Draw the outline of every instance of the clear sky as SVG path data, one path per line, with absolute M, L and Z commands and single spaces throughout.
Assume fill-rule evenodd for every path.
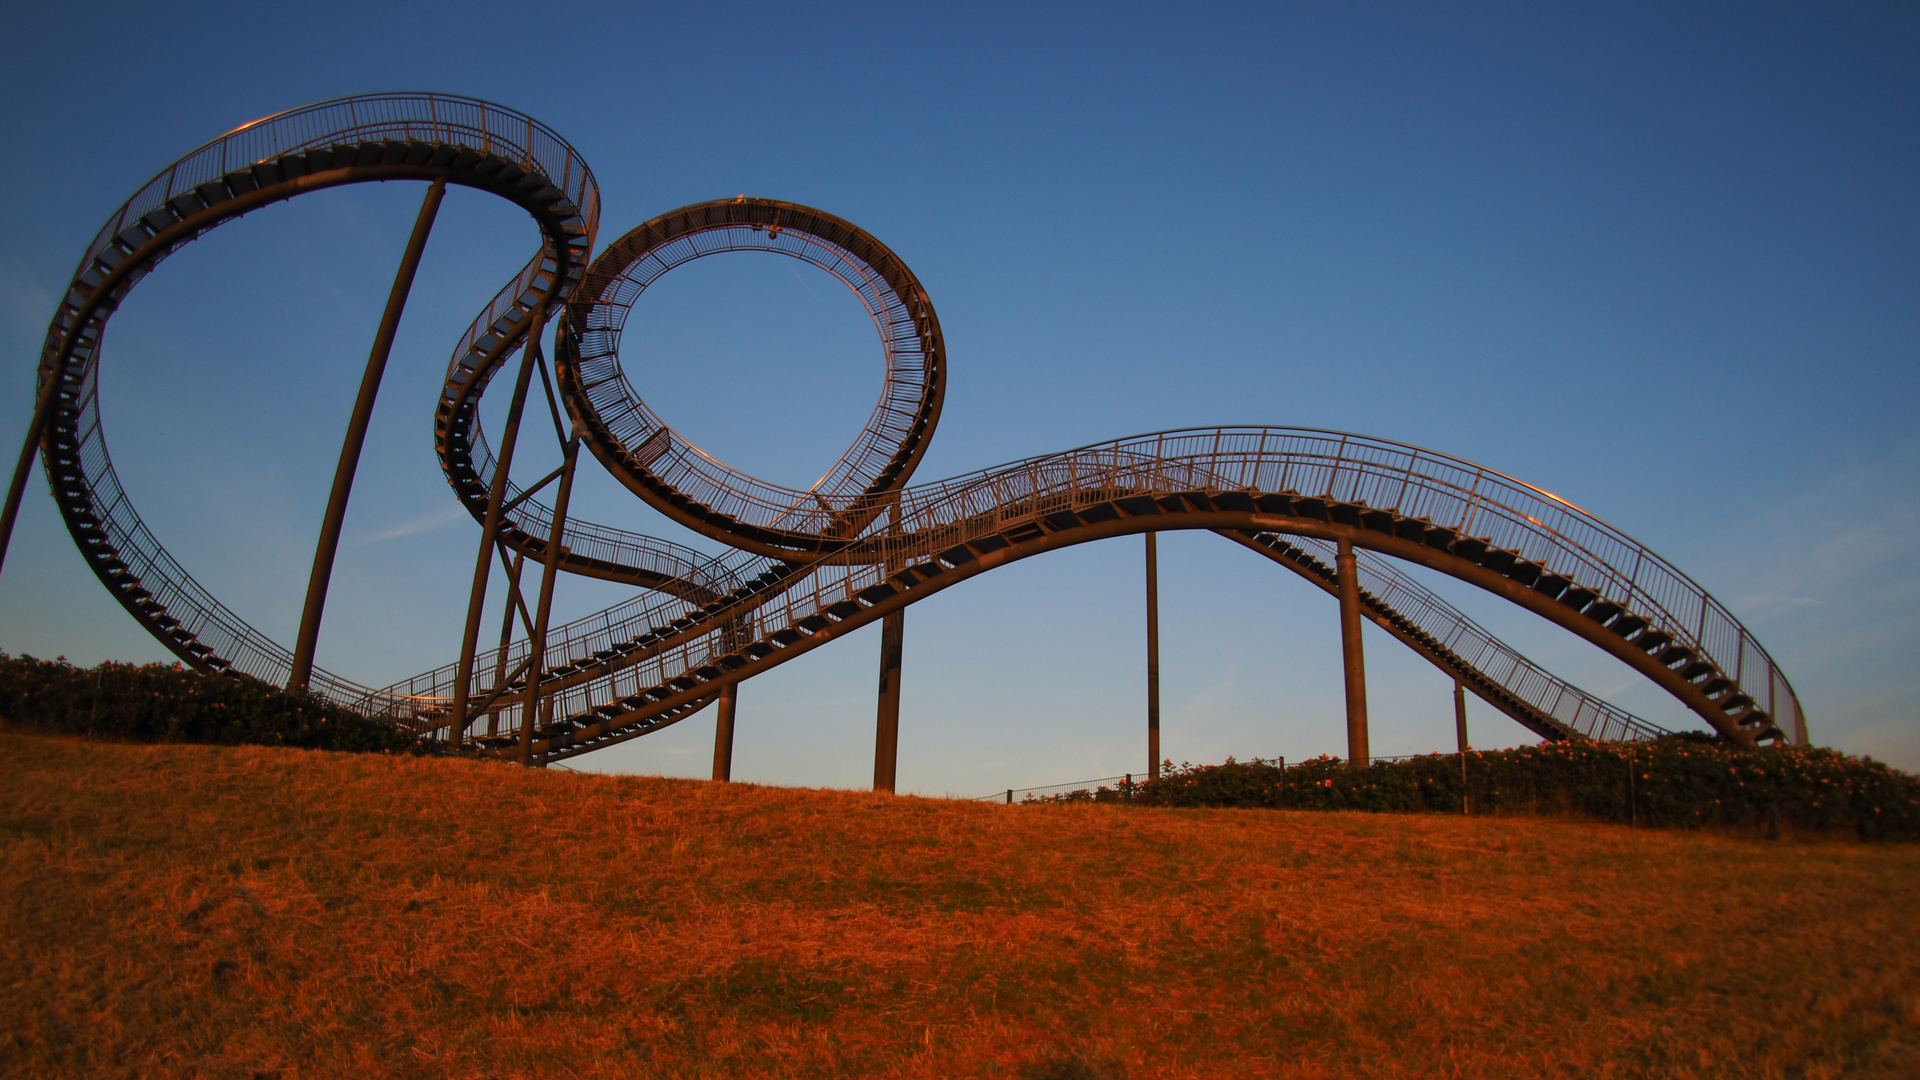
M 1661 552 L 1728 604 L 1766 644 L 1799 690 L 1815 741 L 1920 770 L 1920 41 L 1913 5 L 953 5 L 220 4 L 23 6 L 0 39 L 12 195 L 0 210 L 0 426 L 11 455 L 30 412 L 33 363 L 56 297 L 101 220 L 153 173 L 203 141 L 266 113 L 351 92 L 428 88 L 494 99 L 547 121 L 593 164 L 604 196 L 602 242 L 674 206 L 743 192 L 815 205 L 860 224 L 904 257 L 933 296 L 949 345 L 950 389 L 922 481 L 1123 434 L 1227 422 L 1322 426 L 1406 441 L 1474 460 L 1565 496 Z M 308 197 L 229 225 L 171 260 L 138 288 L 111 326 L 102 381 L 109 448 L 140 513 L 184 566 L 251 622 L 290 645 L 342 429 L 421 187 L 393 183 Z M 1130 537 L 1021 562 L 915 605 L 906 617 L 901 789 L 961 795 L 1145 769 L 1141 541 Z M 454 339 L 537 241 L 517 210 L 456 189 L 442 211 L 399 336 L 346 523 L 320 664 L 374 686 L 453 659 L 479 527 L 453 504 L 431 453 L 431 408 Z M 878 391 L 881 352 L 852 295 L 810 268 L 744 255 L 703 260 L 666 278 L 639 306 L 625 347 L 640 394 L 706 450 L 773 481 L 810 483 L 850 441 Z M 1165 753 L 1176 761 L 1345 752 L 1335 605 L 1328 596 L 1215 536 L 1191 533 L 1162 540 Z M 872 627 L 744 684 L 734 776 L 783 784 L 863 786 L 870 781 L 878 631 Z M 167 659 L 84 568 L 37 473 L 0 582 L 0 649 L 77 661 Z M 1701 726 L 1650 685 L 1588 644 L 1456 582 L 1422 578 L 1555 673 L 1663 724 Z M 1371 627 L 1367 643 L 1376 754 L 1451 749 L 1450 683 Z M 712 714 L 578 761 L 583 768 L 704 775 Z M 589 469 L 577 513 L 701 546 Z M 569 582 L 561 615 L 582 615 L 625 596 L 606 584 Z M 1532 741 L 1523 729 L 1477 704 L 1476 745 Z M 522 457 L 531 478 L 554 460 L 544 445 Z

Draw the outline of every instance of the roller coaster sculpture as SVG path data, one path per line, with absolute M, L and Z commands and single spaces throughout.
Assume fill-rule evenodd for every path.
M 1370 620 L 1545 740 L 1654 737 L 1663 730 L 1547 674 L 1395 566 L 1406 561 L 1474 584 L 1579 635 L 1647 676 L 1734 744 L 1807 739 L 1795 691 L 1764 648 L 1721 603 L 1656 553 L 1564 500 L 1487 468 L 1392 441 L 1312 429 L 1243 427 L 1159 432 L 1036 457 L 931 484 L 907 486 L 935 431 L 947 376 L 940 326 L 926 291 L 899 257 L 859 228 L 817 209 L 745 196 L 684 207 L 640 225 L 592 257 L 600 202 L 593 175 L 577 152 L 544 124 L 488 102 L 436 94 L 382 94 L 333 100 L 262 119 L 206 144 L 162 171 L 115 212 L 87 247 L 45 338 L 34 418 L 0 521 L 0 558 L 36 452 L 72 538 L 100 580 L 133 617 L 188 666 L 308 690 L 465 751 L 549 762 L 650 733 L 700 710 L 748 678 L 872 622 L 887 620 L 896 665 L 900 612 L 915 601 L 1014 560 L 1097 539 L 1181 529 L 1214 530 L 1343 599 L 1356 651 L 1360 616 Z M 419 180 L 430 188 L 372 353 L 323 527 L 298 644 L 290 652 L 220 604 L 148 532 L 116 477 L 100 425 L 97 384 L 104 327 L 127 293 L 167 256 L 218 226 L 272 203 L 343 184 Z M 337 535 L 381 370 L 441 194 L 450 183 L 491 193 L 529 213 L 542 246 L 482 310 L 454 349 L 434 418 L 435 449 L 452 490 L 483 530 L 460 660 L 379 690 L 312 666 Z M 757 250 L 806 261 L 843 281 L 879 329 L 886 367 L 881 398 L 853 444 L 815 486 L 797 491 L 743 474 L 689 443 L 643 402 L 618 359 L 622 328 L 636 298 L 667 271 L 707 254 Z M 721 557 L 567 515 L 580 445 L 636 496 L 675 522 L 732 548 Z M 564 455 L 561 469 L 524 488 L 508 476 L 524 409 L 536 375 Z M 558 571 L 641 587 L 633 598 L 568 625 L 547 625 Z M 511 404 L 497 453 L 480 427 L 479 400 L 518 355 Z M 508 608 L 498 647 L 479 645 L 480 611 L 496 559 L 508 569 Z M 527 563 L 543 569 L 533 611 L 520 585 Z M 892 747 L 882 745 L 876 783 L 892 789 Z M 1350 757 L 1365 761 L 1364 725 Z

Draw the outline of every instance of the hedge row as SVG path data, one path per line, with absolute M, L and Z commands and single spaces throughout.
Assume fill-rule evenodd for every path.
M 149 742 L 274 745 L 356 752 L 426 752 L 429 746 L 384 718 L 363 716 L 304 693 L 292 693 L 245 676 L 203 674 L 180 665 L 105 663 L 90 669 L 78 668 L 62 658 L 50 662 L 0 652 L 0 721 L 19 728 L 49 733 Z
M 1767 830 L 1851 831 L 1865 839 L 1920 840 L 1920 777 L 1829 749 L 1788 747 L 1741 750 L 1703 735 L 1683 735 L 1647 742 L 1571 742 L 1465 754 L 1447 754 L 1374 762 L 1365 770 L 1350 769 L 1338 758 L 1322 757 L 1281 767 L 1267 762 L 1167 766 L 1159 779 L 1135 784 L 1129 791 L 1106 789 L 1055 797 L 1055 801 L 1129 801 L 1150 806 L 1256 807 L 1406 811 L 1566 816 L 1658 827 L 1718 827 Z

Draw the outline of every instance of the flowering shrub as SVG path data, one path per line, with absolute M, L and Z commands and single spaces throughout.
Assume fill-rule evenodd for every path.
M 364 752 L 424 752 L 425 745 L 382 718 L 369 718 L 303 693 L 291 693 L 245 676 L 203 674 L 180 665 L 105 663 L 91 669 L 78 668 L 62 658 L 50 662 L 0 653 L 0 719 L 10 725 L 43 732 L 153 742 L 281 745 L 308 748 Z
M 1365 770 L 1351 770 L 1341 759 L 1325 756 L 1285 766 L 1260 761 L 1163 767 L 1161 778 L 1134 785 L 1130 801 L 1151 806 L 1236 806 L 1383 811 L 1463 811 L 1463 796 L 1472 813 L 1564 815 L 1658 827 L 1726 827 L 1852 831 L 1867 839 L 1920 840 L 1920 778 L 1875 761 L 1821 748 L 1777 747 L 1741 751 L 1704 735 L 1685 734 L 1644 743 L 1570 742 L 1466 754 L 1464 782 L 1460 754 L 1434 755 L 1373 763 Z

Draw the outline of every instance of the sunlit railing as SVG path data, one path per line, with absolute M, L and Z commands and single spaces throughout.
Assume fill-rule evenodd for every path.
M 906 491 L 902 531 L 973 538 L 999 529 L 1009 513 L 1050 497 L 1073 505 L 1088 492 L 1205 490 L 1295 493 L 1416 518 L 1516 554 L 1642 616 L 1710 661 L 1797 739 L 1803 724 L 1796 696 L 1770 656 L 1722 604 L 1658 554 L 1562 499 L 1495 471 L 1408 445 L 1348 434 L 1293 428 L 1218 428 L 1153 434 L 1033 459 Z
M 757 574 L 768 560 L 732 551 L 718 557 L 660 538 L 619 529 L 570 516 L 564 526 L 562 543 L 568 552 L 612 567 L 647 572 L 678 583 L 690 597 L 702 597 L 701 603 L 727 594 L 739 586 L 741 568 L 751 565 Z M 517 532 L 544 542 L 551 532 L 552 508 L 537 497 L 527 497 L 524 488 L 509 479 L 502 498 L 514 507 L 501 520 L 502 532 Z M 470 458 L 481 488 L 490 488 L 498 462 L 479 424 L 474 424 Z
M 912 302 L 877 268 L 845 248 L 803 231 L 768 227 L 755 223 L 735 223 L 705 228 L 650 247 L 609 280 L 591 279 L 575 309 L 580 386 L 612 441 L 630 460 L 703 507 L 748 525 L 803 534 L 824 535 L 848 520 L 862 524 L 876 513 L 868 493 L 915 429 L 934 369 L 935 341 L 930 310 L 916 298 Z M 645 404 L 630 382 L 618 356 L 619 338 L 631 307 L 647 287 L 672 268 L 709 254 L 760 250 L 787 255 L 825 270 L 851 288 L 871 317 L 881 338 L 885 375 L 881 396 L 854 444 L 814 485 L 804 491 L 771 484 L 730 468 L 683 439 Z M 597 262 L 620 263 L 618 241 Z
M 588 682 L 600 676 L 609 662 L 616 665 L 639 649 L 643 639 L 664 637 L 706 620 L 694 589 L 649 590 L 606 609 L 550 629 L 542 664 L 542 688 Z M 469 722 L 518 707 L 516 698 L 524 695 L 525 680 L 521 674 L 531 651 L 528 637 L 516 636 L 504 647 L 485 648 L 478 654 L 468 691 L 469 701 L 484 701 L 504 684 L 507 692 L 494 698 L 496 703 L 476 712 Z M 408 717 L 427 721 L 436 728 L 447 722 L 446 707 L 452 702 L 458 664 L 450 663 L 370 693 L 365 700 L 369 708 L 387 700 Z M 695 580 L 710 581 L 719 578 L 743 582 L 775 563 L 740 551 L 709 559 L 696 571 Z
M 435 142 L 505 159 L 545 179 L 562 196 L 554 208 L 590 239 L 600 209 L 597 186 L 583 159 L 552 131 L 521 113 L 474 99 L 434 94 L 381 94 L 338 99 L 267 117 L 206 143 L 154 177 L 112 214 L 86 249 L 47 336 L 40 378 L 60 380 L 49 437 L 60 464 L 49 473 L 84 554 L 119 585 L 120 595 L 152 619 L 179 646 L 208 665 L 283 685 L 291 671 L 292 655 L 219 602 L 170 555 L 140 520 L 117 477 L 101 431 L 97 400 L 101 329 L 113 301 L 165 254 L 129 271 L 104 306 L 90 296 L 123 260 L 168 228 L 240 191 L 231 185 L 259 181 L 248 170 L 273 170 L 296 154 L 395 141 Z M 375 714 L 410 715 L 418 702 L 363 687 L 318 669 L 310 682 L 314 692 Z M 501 292 L 518 298 L 529 275 L 554 266 L 538 257 Z
M 1584 691 L 1540 667 L 1398 568 L 1390 558 L 1363 549 L 1355 551 L 1359 585 L 1362 592 L 1427 635 L 1435 645 L 1538 713 L 1588 738 L 1611 741 L 1658 738 L 1668 731 Z M 1294 537 L 1288 542 L 1317 558 L 1328 573 L 1337 548 L 1333 543 L 1312 537 Z
M 111 216 L 90 245 L 80 263 L 82 272 L 125 231 L 156 210 L 234 172 L 308 150 L 387 140 L 416 140 L 459 145 L 516 162 L 523 170 L 544 174 L 591 226 L 598 222 L 599 200 L 597 185 L 583 158 L 561 137 L 528 115 L 478 99 L 431 93 L 385 93 L 341 98 L 293 109 L 246 124 L 192 151 L 146 183 Z
M 895 561 L 925 562 L 956 545 L 985 538 L 1050 513 L 1133 494 L 1169 494 L 1184 491 L 1292 493 L 1416 518 L 1517 554 L 1643 617 L 1711 662 L 1795 738 L 1801 729 L 1798 701 L 1768 655 L 1719 602 L 1657 555 L 1565 501 L 1492 470 L 1402 444 L 1308 429 L 1220 428 L 1148 435 L 1035 458 L 903 492 L 899 525 L 883 515 L 866 535 L 891 534 Z M 881 564 L 847 565 L 827 557 L 801 572 L 782 595 L 713 612 L 710 626 L 743 620 L 752 639 L 764 638 L 841 603 L 865 606 L 858 594 L 884 583 L 889 571 Z M 602 681 L 567 689 L 555 715 L 585 714 L 682 678 L 722 656 L 711 638 L 700 638 L 640 657 Z

